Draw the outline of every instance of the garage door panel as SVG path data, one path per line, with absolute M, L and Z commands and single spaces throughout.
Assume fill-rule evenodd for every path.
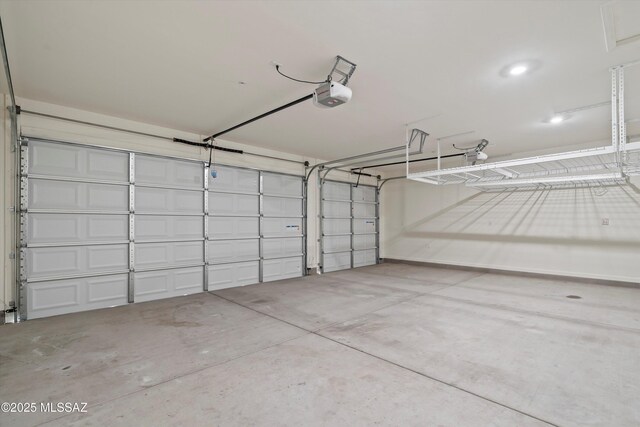
M 322 184 L 322 217 L 322 237 L 323 241 L 322 250 L 322 269 L 326 272 L 348 269 L 353 267 L 377 263 L 377 188 L 372 186 L 358 185 L 328 181 Z
M 376 188 L 369 186 L 359 186 L 353 188 L 353 202 L 376 202 Z
M 351 268 L 351 252 L 345 252 L 343 253 L 337 253 L 329 254 L 325 253 L 323 256 L 323 271 L 328 272 L 340 270 L 347 269 Z
M 302 276 L 302 257 L 297 257 L 281 259 L 264 260 L 263 265 L 263 281 L 266 282 Z
M 212 239 L 228 239 L 250 237 L 259 237 L 259 218 L 237 217 L 209 217 L 209 237 Z
M 124 186 L 93 184 L 86 184 L 86 189 L 87 209 L 92 210 L 98 210 L 102 211 L 107 210 L 128 210 L 128 188 Z
M 127 186 L 50 180 L 30 178 L 28 188 L 28 209 L 82 210 L 121 211 L 128 211 L 129 195 Z
M 259 282 L 259 261 L 253 261 L 251 262 L 246 262 L 227 264 L 215 265 L 209 266 L 209 285 L 208 287 L 209 291 L 226 288 L 254 284 Z
M 203 244 L 200 240 L 193 242 L 145 243 L 136 244 L 135 265 L 136 269 L 146 269 L 156 267 L 163 267 L 202 263 L 204 262 Z
M 259 211 L 259 196 L 240 194 L 222 193 L 210 192 L 209 197 L 209 210 L 210 214 L 219 215 L 258 215 Z
M 376 233 L 376 225 L 377 221 L 374 219 L 353 219 L 353 232 L 357 234 L 360 233 Z
M 295 237 L 297 238 L 283 238 L 265 239 L 263 242 L 263 256 L 266 258 L 271 258 L 293 256 L 298 256 L 302 253 L 303 239 Z
M 84 275 L 128 269 L 128 245 L 123 243 L 118 245 L 80 246 L 32 248 L 27 249 L 27 277 L 34 279 L 78 275 Z
M 292 216 L 302 216 L 302 199 L 283 198 L 264 196 L 263 199 L 263 211 L 264 215 L 269 216 L 291 217 Z
M 188 268 L 181 268 L 155 271 L 141 272 L 135 273 L 135 284 L 134 301 L 139 302 L 167 298 L 175 296 L 197 293 L 203 291 L 203 267 L 190 267 Z
M 136 241 L 154 240 L 161 240 L 196 239 L 203 238 L 203 217 L 179 216 L 145 215 L 136 215 L 135 220 L 135 237 Z
M 259 239 L 250 239 L 246 240 L 231 240 L 209 241 L 209 250 L 208 254 L 210 263 L 222 263 L 255 260 L 259 258 Z
M 106 276 L 78 278 L 32 283 L 27 284 L 27 317 L 30 319 L 68 313 L 108 307 L 127 304 L 128 274 L 118 274 Z
M 334 182 L 327 181 L 322 185 L 323 198 L 327 199 L 338 200 L 351 201 L 351 188 L 350 184 Z
M 263 175 L 263 190 L 264 194 L 273 195 L 279 195 L 295 197 L 301 197 L 302 195 L 303 182 L 301 177 L 290 176 L 286 175 L 265 172 Z
M 135 180 L 136 184 L 147 184 L 159 186 L 178 186 L 182 188 L 201 189 L 204 187 L 204 167 L 202 163 L 198 162 L 178 160 L 152 156 L 136 155 Z
M 348 236 L 325 236 L 323 243 L 323 251 L 326 252 L 351 251 L 351 236 L 347 235 Z
M 354 267 L 358 267 L 376 264 L 377 260 L 376 259 L 376 249 L 368 249 L 370 250 L 355 251 L 353 252 L 354 262 Z
M 73 214 L 59 214 L 45 213 L 39 214 L 35 213 L 28 215 L 27 223 L 27 244 L 55 243 L 66 242 L 66 243 L 89 242 L 124 241 L 128 239 L 128 215 Z
M 323 231 L 325 235 L 330 234 L 347 234 L 351 232 L 351 219 L 328 219 L 324 218 L 323 221 Z
M 349 202 L 323 201 L 322 208 L 322 215 L 326 218 L 349 218 L 351 215 L 351 203 Z
M 211 167 L 217 171 L 217 177 L 215 178 L 209 176 L 209 189 L 216 191 L 240 192 L 249 193 L 259 193 L 259 171 L 231 167 L 225 166 L 215 165 Z
M 353 235 L 353 243 L 354 249 L 358 250 L 367 249 L 372 249 L 376 247 L 376 234 L 368 234 L 366 235 Z
M 202 214 L 204 205 L 203 196 L 202 192 L 198 191 L 185 191 L 170 189 L 143 187 L 136 187 L 135 202 L 135 206 L 136 212 L 145 213 L 179 213 Z
M 208 177 L 202 162 L 31 139 L 23 152 L 28 154 L 26 201 L 27 210 L 23 246 L 25 280 L 24 307 L 27 319 L 125 304 L 166 298 L 203 291 L 205 277 L 210 290 L 303 276 L 303 177 L 216 165 L 217 178 Z M 337 194 L 349 197 L 349 187 L 338 187 Z M 130 182 L 130 170 L 135 174 Z M 205 178 L 210 186 L 205 189 Z
M 89 180 L 104 180 L 128 182 L 129 157 L 128 153 L 61 144 L 56 144 L 34 141 L 29 144 L 29 173 L 59 177 L 78 178 Z
M 353 213 L 354 217 L 359 218 L 376 218 L 376 204 L 354 203 L 353 206 Z
M 264 236 L 273 236 L 296 235 L 300 235 L 302 232 L 302 218 L 263 218 L 263 227 L 262 232 Z

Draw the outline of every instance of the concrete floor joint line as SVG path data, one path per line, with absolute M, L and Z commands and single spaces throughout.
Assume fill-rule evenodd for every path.
M 615 329 L 621 331 L 632 333 L 640 333 L 640 329 L 625 327 L 604 323 L 591 321 L 572 317 L 564 316 L 557 314 L 540 311 L 528 310 L 520 308 L 515 308 L 500 304 L 485 303 L 461 298 L 457 298 L 443 295 L 439 295 L 434 292 L 434 293 L 428 295 L 450 301 L 466 304 L 472 304 L 517 313 L 522 313 L 532 315 L 545 317 L 563 321 L 576 323 L 608 329 Z
M 360 353 L 405 370 L 428 379 L 453 388 L 509 410 L 516 412 L 528 417 L 552 426 L 559 427 L 561 426 L 540 418 L 517 409 L 496 401 L 437 378 L 428 375 L 397 363 L 357 348 L 323 335 L 317 331 L 313 331 L 266 313 L 260 311 L 216 294 L 212 292 L 208 292 L 213 296 L 215 296 L 229 302 L 287 324 L 298 328 L 316 336 L 320 337 Z M 409 299 L 416 298 L 423 295 L 417 295 Z M 391 306 L 402 303 L 400 302 L 389 305 Z

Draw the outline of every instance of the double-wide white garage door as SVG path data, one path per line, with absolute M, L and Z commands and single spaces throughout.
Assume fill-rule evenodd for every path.
M 23 318 L 34 318 L 157 299 L 298 276 L 303 275 L 303 177 L 225 166 L 216 166 L 217 178 L 212 178 L 204 162 L 193 161 L 35 139 L 22 145 L 21 184 L 21 282 L 20 307 Z
M 327 180 L 322 183 L 321 190 L 321 234 L 322 238 L 321 252 L 322 256 L 321 265 L 323 272 L 328 272 L 375 264 L 378 262 L 378 224 L 379 216 L 377 188 L 373 186 L 359 185 Z

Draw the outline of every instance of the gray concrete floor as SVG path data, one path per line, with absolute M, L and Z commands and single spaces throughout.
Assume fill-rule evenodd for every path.
M 87 414 L 40 413 L 28 414 L 0 413 L 0 425 L 344 425 L 501 426 L 555 425 L 568 426 L 640 426 L 640 289 L 433 268 L 399 264 L 383 264 L 377 266 L 44 319 L 0 326 L 0 402 L 88 402 Z

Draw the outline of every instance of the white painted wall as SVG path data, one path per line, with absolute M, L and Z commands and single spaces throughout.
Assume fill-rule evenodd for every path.
M 22 135 L 87 144 L 120 148 L 141 152 L 202 160 L 207 162 L 209 153 L 205 149 L 134 134 L 25 114 L 19 116 L 19 128 Z M 3 147 L 0 163 L 5 165 L 0 178 L 4 195 L 0 223 L 4 224 L 2 239 L 3 243 L 0 253 L 4 270 L 0 286 L 0 293 L 3 297 L 2 303 L 5 309 L 14 298 L 13 261 L 8 259 L 8 253 L 12 251 L 15 215 L 7 213 L 13 204 L 14 190 L 14 153 L 10 152 L 9 119 L 3 107 L 4 114 L 3 127 L 1 131 Z M 17 99 L 18 104 L 24 109 L 89 122 L 170 137 L 176 137 L 194 141 L 201 141 L 204 136 L 70 108 L 26 99 Z M 271 171 L 301 175 L 305 173 L 305 168 L 301 165 L 258 157 L 221 152 L 214 152 L 216 162 L 223 164 L 256 168 Z M 316 267 L 319 260 L 317 238 L 318 223 L 317 218 L 317 184 L 314 173 L 309 183 L 308 210 L 309 221 L 308 232 L 308 268 Z M 216 140 L 219 145 L 267 155 L 303 161 L 307 160 L 312 165 L 322 161 L 222 140 Z M 356 177 L 340 172 L 333 172 L 330 178 L 354 182 Z M 360 180 L 364 184 L 375 184 L 374 180 L 364 177 Z
M 633 186 L 607 188 L 606 192 L 590 189 L 572 189 L 494 193 L 485 193 L 470 189 L 462 185 L 436 186 L 405 180 L 389 181 L 381 190 L 382 227 L 381 232 L 382 257 L 389 258 L 456 265 L 634 282 L 640 281 L 640 180 L 635 178 Z M 602 218 L 609 218 L 610 225 L 602 226 Z

